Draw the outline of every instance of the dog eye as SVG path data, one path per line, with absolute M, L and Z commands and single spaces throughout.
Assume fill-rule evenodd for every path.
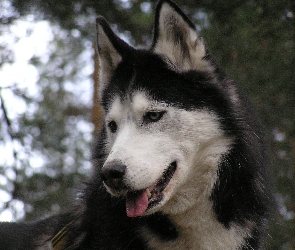
M 110 121 L 108 124 L 108 126 L 111 132 L 114 133 L 117 131 L 117 125 L 115 121 Z
M 144 116 L 144 122 L 155 122 L 159 121 L 166 112 L 167 111 L 149 111 L 151 112 L 147 112 Z

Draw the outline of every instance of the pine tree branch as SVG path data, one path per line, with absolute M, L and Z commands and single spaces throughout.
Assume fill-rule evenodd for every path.
M 2 95 L 2 89 L 0 86 L 0 98 L 1 110 L 2 110 L 5 122 L 8 128 L 8 132 L 12 140 L 12 138 L 13 138 L 11 125 L 12 124 L 9 118 L 8 117 L 7 113 L 7 109 L 6 109 Z

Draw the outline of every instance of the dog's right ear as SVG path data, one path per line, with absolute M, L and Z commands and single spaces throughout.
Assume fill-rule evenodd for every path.
M 170 0 L 160 0 L 157 6 L 156 11 L 153 42 L 151 50 L 165 57 L 174 70 L 182 72 L 193 70 L 206 71 L 211 72 L 213 69 L 210 60 L 206 57 L 207 55 L 206 47 L 201 36 L 198 33 L 194 25 L 184 13 L 175 3 Z
M 100 16 L 96 20 L 97 48 L 100 62 L 100 74 L 99 72 L 100 80 L 100 96 L 107 86 L 111 78 L 113 72 L 118 65 L 122 60 L 124 54 L 128 53 L 127 50 L 129 50 L 130 46 L 117 36 L 112 30 L 110 26 L 104 18 Z

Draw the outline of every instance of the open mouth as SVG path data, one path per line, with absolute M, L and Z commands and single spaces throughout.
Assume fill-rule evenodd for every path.
M 142 190 L 132 191 L 127 192 L 126 199 L 126 211 L 128 217 L 135 217 L 140 216 L 148 210 L 155 207 L 162 201 L 163 197 L 163 192 L 167 186 L 176 171 L 177 165 L 176 160 L 169 165 L 169 166 L 164 172 L 160 179 L 153 185 L 147 188 Z

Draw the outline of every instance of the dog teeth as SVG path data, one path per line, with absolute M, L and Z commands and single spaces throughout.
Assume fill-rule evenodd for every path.
M 151 198 L 152 195 L 148 187 L 146 190 L 146 191 L 148 198 Z

